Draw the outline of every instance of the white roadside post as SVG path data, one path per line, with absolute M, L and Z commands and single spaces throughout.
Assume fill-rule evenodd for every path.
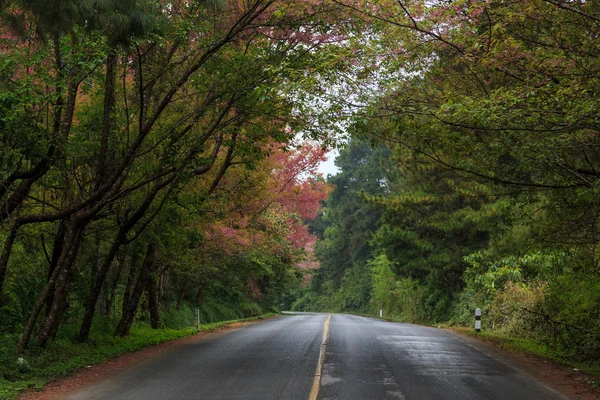
M 481 330 L 481 309 L 479 308 L 478 307 L 475 311 L 475 330 L 478 334 Z
M 381 308 L 380 311 L 379 316 L 382 317 L 383 315 L 383 311 Z
M 199 328 L 199 318 L 200 320 L 199 316 L 200 312 L 199 314 L 199 309 L 196 309 L 195 318 L 195 327 L 197 331 Z

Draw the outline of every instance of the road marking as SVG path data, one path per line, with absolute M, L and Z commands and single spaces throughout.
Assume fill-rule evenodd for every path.
M 309 395 L 308 400 L 317 400 L 318 395 L 320 386 L 322 371 L 325 359 L 326 345 L 327 347 L 329 336 L 329 329 L 331 316 L 330 314 L 325 322 L 322 341 L 320 348 L 319 358 L 317 368 L 315 374 L 311 391 Z

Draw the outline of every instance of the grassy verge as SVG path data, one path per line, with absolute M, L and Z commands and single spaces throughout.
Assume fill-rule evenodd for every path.
M 266 318 L 276 315 L 271 313 L 256 317 L 211 323 L 200 326 L 198 330 L 193 328 L 179 329 L 163 329 L 155 330 L 145 326 L 134 326 L 129 336 L 122 338 L 115 337 L 110 334 L 102 334 L 95 331 L 89 343 L 78 344 L 64 338 L 60 338 L 50 344 L 44 349 L 32 347 L 23 356 L 29 367 L 19 366 L 15 352 L 17 336 L 4 337 L 0 343 L 0 399 L 5 400 L 15 399 L 24 391 L 28 389 L 40 390 L 48 383 L 71 374 L 79 369 L 113 359 L 123 354 L 134 352 L 156 345 L 196 334 L 200 332 L 210 332 L 235 322 L 252 321 Z
M 597 385 L 600 383 L 600 365 L 596 363 L 585 363 L 575 362 L 571 360 L 566 356 L 549 347 L 530 339 L 509 337 L 491 332 L 483 332 L 477 333 L 471 328 L 457 327 L 445 328 L 445 329 L 486 342 L 509 352 L 521 353 L 535 356 L 552 361 L 557 363 L 575 368 L 594 377 Z

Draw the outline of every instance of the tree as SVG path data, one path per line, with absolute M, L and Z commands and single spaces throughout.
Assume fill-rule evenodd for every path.
M 372 196 L 370 200 L 383 206 L 385 210 L 373 242 L 379 251 L 385 255 L 397 277 L 412 279 L 427 288 L 427 295 L 422 306 L 421 318 L 432 321 L 444 320 L 448 318 L 453 299 L 462 291 L 464 270 L 467 266 L 464 257 L 488 247 L 493 239 L 509 225 L 508 203 L 505 199 L 494 197 L 491 187 L 457 176 L 453 171 L 442 168 L 417 152 L 396 146 L 391 152 L 395 163 L 388 174 L 390 192 L 384 196 Z
M 308 4 L 280 1 L 276 9 L 274 0 L 256 0 L 249 2 L 171 2 L 168 7 L 156 2 L 66 2 L 61 12 L 36 1 L 18 1 L 2 3 L 2 23 L 18 34 L 2 36 L 2 47 L 12 49 L 3 59 L 2 75 L 8 78 L 3 87 L 3 143 L 13 149 L 3 154 L 0 217 L 7 225 L 3 251 L 0 257 L 0 288 L 5 282 L 13 246 L 28 225 L 54 228 L 55 246 L 50 252 L 47 284 L 39 293 L 20 343 L 19 352 L 27 345 L 43 309 L 48 310 L 46 319 L 39 328 L 36 339 L 41 346 L 54 336 L 67 307 L 73 281 L 84 275 L 89 285 L 80 340 L 87 339 L 98 299 L 119 255 L 137 240 L 145 241 L 147 228 L 191 181 L 201 181 L 200 198 L 212 197 L 232 165 L 257 163 L 272 142 L 286 143 L 293 139 L 293 129 L 303 130 L 312 121 L 297 113 L 291 97 L 323 82 L 332 63 L 342 69 L 340 46 L 334 43 L 338 34 L 327 14 L 329 4 L 317 9 Z M 303 73 L 309 64 L 322 76 L 319 81 Z M 145 279 L 150 260 L 138 270 L 137 283 Z M 131 300 L 137 306 L 139 289 L 134 285 Z M 93 251 L 100 262 L 87 264 Z M 291 28 L 303 27 L 304 35 L 294 34 Z M 22 65 L 37 65 L 22 72 L 18 67 Z
M 469 179 L 496 184 L 500 191 L 519 191 L 526 201 L 537 201 L 557 221 L 544 232 L 547 239 L 559 243 L 577 243 L 595 248 L 598 206 L 595 194 L 598 165 L 597 126 L 591 110 L 596 108 L 594 96 L 597 72 L 594 66 L 598 53 L 595 37 L 598 27 L 594 15 L 598 6 L 589 2 L 533 1 L 514 3 L 491 1 L 427 2 L 383 1 L 373 4 L 362 2 L 339 2 L 370 20 L 377 33 L 373 35 L 373 49 L 387 49 L 376 54 L 382 67 L 380 87 L 383 93 L 361 117 L 381 116 L 395 122 L 382 135 L 384 140 L 405 146 L 424 155 L 428 159 Z
M 343 310 L 363 311 L 369 302 L 370 280 L 367 262 L 375 250 L 371 243 L 372 235 L 377 229 L 377 223 L 382 214 L 382 208 L 377 205 L 366 201 L 366 197 L 386 193 L 388 189 L 386 178 L 387 159 L 390 151 L 384 146 L 371 146 L 366 142 L 354 138 L 346 147 L 342 148 L 335 162 L 341 172 L 328 178 L 327 183 L 335 187 L 327 199 L 319 221 L 325 228 L 315 247 L 318 264 L 311 281 L 311 291 L 319 297 L 303 305 L 308 310 L 312 307 L 330 310 L 340 306 Z M 337 300 L 345 305 L 334 304 Z

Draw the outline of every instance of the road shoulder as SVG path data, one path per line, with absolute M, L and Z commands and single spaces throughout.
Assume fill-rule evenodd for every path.
M 523 371 L 548 387 L 564 395 L 573 400 L 600 400 L 600 388 L 594 382 L 596 378 L 575 368 L 531 354 L 508 349 L 499 342 L 484 336 L 475 336 L 466 333 L 464 329 L 456 328 L 446 328 L 445 330 L 485 352 L 504 363 L 515 367 Z
M 209 339 L 247 326 L 261 323 L 280 316 L 275 315 L 270 317 L 230 323 L 210 331 L 206 331 L 182 338 L 166 342 L 134 352 L 121 355 L 111 360 L 79 370 L 68 376 L 49 383 L 40 391 L 28 390 L 17 399 L 22 400 L 56 400 L 64 398 L 67 394 L 86 387 L 117 374 L 140 363 L 161 355 L 177 347 Z

